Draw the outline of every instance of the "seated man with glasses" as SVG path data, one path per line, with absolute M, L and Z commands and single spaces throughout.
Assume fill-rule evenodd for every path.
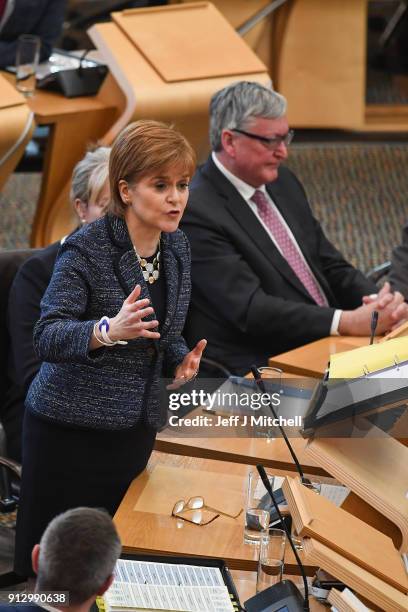
M 192 252 L 192 298 L 185 336 L 191 347 L 202 337 L 208 338 L 207 357 L 221 363 L 235 374 L 245 374 L 252 364 L 265 365 L 269 357 L 332 334 L 369 335 L 372 311 L 379 310 L 377 333 L 388 331 L 408 317 L 408 308 L 399 292 L 391 293 L 388 283 L 374 298 L 378 288 L 343 258 L 341 254 L 329 241 L 312 213 L 303 187 L 294 174 L 282 164 L 288 156 L 288 147 L 293 137 L 286 116 L 286 100 L 281 95 L 257 83 L 238 82 L 216 93 L 210 103 L 210 137 L 212 152 L 206 164 L 198 170 L 190 186 L 190 195 L 182 226 L 190 241 Z

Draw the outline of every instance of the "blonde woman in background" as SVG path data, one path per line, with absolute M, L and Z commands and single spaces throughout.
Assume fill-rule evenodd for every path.
M 33 349 L 33 329 L 40 316 L 40 303 L 51 278 L 55 262 L 60 246 L 60 242 L 56 242 L 45 248 L 39 250 L 22 265 L 16 275 L 9 293 L 8 320 L 8 328 L 10 343 L 8 363 L 8 377 L 10 384 L 7 389 L 2 403 L 1 420 L 6 433 L 7 449 L 8 456 L 21 463 L 21 440 L 25 398 L 30 384 L 40 367 L 41 362 Z M 102 216 L 105 212 L 110 200 L 110 190 L 108 177 L 110 147 L 99 147 L 88 151 L 83 159 L 75 166 L 72 177 L 70 199 L 81 225 L 89 223 Z

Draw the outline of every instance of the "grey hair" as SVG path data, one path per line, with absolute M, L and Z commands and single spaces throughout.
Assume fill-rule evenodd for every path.
M 210 142 L 213 151 L 218 151 L 222 149 L 221 138 L 223 129 L 244 128 L 251 118 L 259 117 L 271 119 L 276 119 L 285 115 L 287 106 L 286 99 L 280 94 L 267 87 L 255 82 L 241 81 L 232 84 L 215 93 L 210 102 Z
M 66 512 L 55 517 L 47 527 L 41 539 L 36 587 L 36 592 L 51 591 L 69 591 L 69 605 L 76 605 L 81 604 L 97 593 L 111 575 L 117 560 L 121 552 L 121 543 L 115 527 L 109 514 L 105 511 L 92 508 L 80 507 Z
M 71 203 L 73 203 L 78 198 L 87 205 L 93 195 L 96 199 L 108 177 L 109 169 L 109 165 L 110 147 L 100 147 L 88 151 L 82 160 L 77 163 L 73 171 L 70 194 Z

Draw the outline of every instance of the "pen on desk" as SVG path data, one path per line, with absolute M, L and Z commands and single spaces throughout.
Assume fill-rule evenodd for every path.
M 370 344 L 371 346 L 373 344 L 376 330 L 378 322 L 378 318 L 379 314 L 375 309 L 372 313 L 371 318 L 371 326 L 370 324 L 371 329 Z

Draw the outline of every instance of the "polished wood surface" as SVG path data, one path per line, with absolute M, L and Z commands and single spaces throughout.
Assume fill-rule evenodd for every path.
M 167 437 L 165 431 L 158 435 L 155 445 L 155 450 L 176 454 L 250 465 L 254 466 L 260 463 L 266 467 L 274 470 L 295 472 L 296 469 L 284 440 L 280 438 L 270 439 L 244 438 L 204 438 L 188 437 L 184 438 L 174 437 Z M 300 438 L 292 438 L 291 443 L 298 458 L 305 472 L 311 475 L 328 476 L 327 472 L 319 465 L 308 457 L 305 452 L 307 441 Z
M 361 606 L 357 606 L 350 603 L 345 594 L 342 592 L 334 588 L 332 588 L 329 593 L 327 600 L 335 608 L 337 612 L 359 612 Z M 371 604 L 366 601 L 363 602 L 360 598 L 359 600 L 367 606 L 365 612 L 373 612 L 371 608 Z
M 329 500 L 304 486 L 299 480 L 289 477 L 284 480 L 283 489 L 296 530 L 297 534 L 303 537 L 312 537 L 357 564 L 403 593 L 408 593 L 408 578 L 401 555 L 395 548 L 391 539 L 380 531 L 368 525 L 361 519 L 349 513 L 341 507 L 337 507 Z
M 121 101 L 121 95 L 109 76 L 106 82 L 98 95 L 93 97 L 82 97 L 69 99 L 56 93 L 37 90 L 33 96 L 27 99 L 29 107 L 35 114 L 35 120 L 38 125 L 48 125 L 52 128 L 47 142 L 40 194 L 32 228 L 31 247 L 42 247 L 59 239 L 73 229 L 77 221 L 74 216 L 68 196 L 72 171 L 75 165 L 85 154 L 87 146 L 102 138 L 114 121 L 117 116 Z M 111 92 L 106 92 L 107 87 L 116 93 L 114 102 Z M 7 75 L 8 82 L 13 82 L 14 75 Z
M 239 70 L 241 57 L 251 55 L 262 67 L 257 73 L 244 71 L 233 76 L 227 76 L 186 80 L 175 82 L 166 82 L 144 55 L 144 51 L 137 47 L 116 23 L 95 24 L 89 31 L 89 35 L 104 57 L 126 98 L 126 105 L 118 120 L 111 128 L 108 136 L 111 141 L 120 130 L 130 122 L 142 118 L 150 118 L 172 123 L 187 137 L 196 150 L 199 160 L 203 160 L 208 154 L 209 149 L 208 134 L 208 107 L 211 96 L 218 90 L 238 80 L 256 81 L 267 84 L 270 80 L 267 69 L 233 30 L 231 26 L 221 14 L 214 12 L 215 27 L 222 23 L 229 36 L 233 36 L 240 47 L 240 53 L 230 58 L 228 48 L 219 58 L 219 66 L 223 64 L 224 57 L 228 55 L 228 62 L 235 62 L 236 70 Z M 183 46 L 183 54 L 188 57 L 194 50 L 194 42 L 186 35 Z M 153 11 L 156 16 L 160 10 L 165 14 L 168 7 L 157 7 L 150 9 L 145 9 L 140 13 L 144 19 L 148 11 Z M 169 47 L 164 45 L 160 48 L 161 56 L 165 58 Z M 188 5 L 180 5 L 180 10 L 187 6 Z M 136 20 L 138 11 L 134 11 Z M 211 48 L 211 39 L 207 43 Z
M 253 49 L 256 54 L 267 67 L 270 74 L 272 68 L 273 18 L 273 14 L 263 19 L 243 36 L 243 40 Z M 265 0 L 233 0 L 214 0 L 212 2 L 227 19 L 234 29 L 238 28 L 259 11 L 265 7 Z M 170 0 L 168 4 L 191 2 L 191 0 Z M 192 0 L 199 3 L 202 0 Z
M 369 341 L 369 337 L 335 336 L 330 336 L 305 345 L 287 352 L 271 357 L 268 362 L 269 366 L 280 368 L 287 374 L 291 373 L 308 377 L 321 379 L 328 365 L 331 354 L 354 349 L 361 346 L 368 345 Z
M 323 544 L 311 538 L 304 538 L 304 551 L 307 558 L 311 561 L 316 563 L 320 567 L 346 584 L 352 589 L 369 601 L 373 603 L 383 611 L 388 612 L 406 612 L 408 609 L 408 596 L 399 591 L 364 569 Z
M 277 90 L 288 98 L 288 117 L 291 125 L 298 127 L 318 128 L 329 127 L 357 128 L 364 123 L 365 101 L 366 41 L 367 19 L 367 0 L 295 0 L 282 7 L 277 19 L 284 20 L 279 43 L 275 77 Z
M 0 74 L 0 182 L 0 191 L 16 167 L 24 152 L 25 147 L 30 138 L 34 128 L 34 122 L 32 118 L 31 112 L 26 100 L 14 87 L 14 76 L 12 81 L 7 78 L 5 74 Z
M 75 165 L 85 154 L 87 146 L 102 138 L 117 117 L 117 109 L 110 100 L 107 104 L 99 96 L 68 99 L 61 95 L 48 92 L 39 92 L 32 98 L 32 106 L 39 124 L 51 124 L 51 133 L 47 143 L 40 196 L 32 230 L 31 245 L 35 247 L 46 245 L 59 239 L 74 228 L 77 222 L 68 197 L 72 172 Z
M 256 465 L 260 463 L 269 468 L 280 471 L 296 471 L 295 465 L 285 442 L 283 438 L 259 437 L 242 437 L 242 427 L 231 425 L 228 429 L 228 436 L 214 435 L 210 437 L 198 437 L 190 427 L 173 428 L 169 426 L 157 435 L 154 449 L 169 453 L 251 465 Z M 291 444 L 305 472 L 311 475 L 328 476 L 327 472 L 319 465 L 310 459 L 305 453 L 307 441 L 301 437 L 290 437 Z M 291 374 L 282 373 L 283 383 L 292 386 L 312 391 L 317 382 L 313 379 L 309 379 Z M 203 408 L 196 408 L 188 414 L 189 418 L 210 414 Z M 263 378 L 269 378 L 274 377 L 272 372 L 264 371 Z M 248 374 L 247 378 L 252 378 L 252 374 Z
M 168 83 L 172 82 L 233 76 L 237 77 L 244 73 L 257 73 L 265 71 L 265 66 L 240 38 L 213 4 L 208 2 L 195 2 L 162 7 L 131 9 L 118 13 L 113 13 L 113 19 L 158 73 L 163 80 Z M 189 33 L 188 40 L 184 34 Z
M 114 518 L 123 546 L 124 552 L 134 552 L 169 555 L 173 554 L 224 559 L 230 568 L 255 571 L 257 566 L 257 547 L 243 543 L 243 512 L 236 520 L 220 516 L 210 524 L 200 527 L 170 516 L 175 501 L 197 495 L 203 496 L 207 505 L 231 513 L 238 512 L 244 505 L 247 476 L 249 468 L 238 464 L 230 465 L 217 461 L 171 456 L 159 453 L 154 453 L 147 469 L 132 482 Z M 285 572 L 290 573 L 298 573 L 296 562 L 289 548 L 286 552 Z M 315 572 L 316 567 L 307 565 L 306 569 L 311 576 Z
M 352 490 L 351 491 L 381 515 L 373 521 L 373 513 L 364 513 L 365 505 L 356 504 L 352 507 L 343 506 L 378 529 L 385 532 L 394 539 L 394 544 L 402 552 L 408 552 L 408 482 L 407 478 L 408 448 L 371 425 L 369 438 L 316 438 L 308 443 L 306 451 L 318 463 L 324 466 L 330 474 Z M 395 532 L 388 533 L 389 522 L 394 524 L 399 531 L 398 538 L 395 538 Z
M 288 117 L 292 127 L 307 128 L 337 128 L 364 131 L 408 131 L 408 105 L 366 105 L 367 29 L 369 0 L 293 0 L 286 3 L 276 12 L 273 23 L 272 72 L 275 88 L 288 98 Z

